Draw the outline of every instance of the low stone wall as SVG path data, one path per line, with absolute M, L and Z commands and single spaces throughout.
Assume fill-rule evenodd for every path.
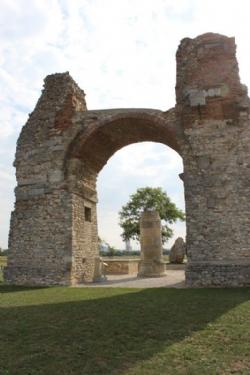
M 140 260 L 141 259 L 110 259 L 102 258 L 102 260 L 104 264 L 105 274 L 107 275 L 112 274 L 112 275 L 133 274 L 137 274 L 138 272 L 138 268 Z M 166 266 L 166 270 L 185 270 L 186 266 L 186 264 L 185 263 L 181 264 L 172 264 L 165 262 Z
M 107 259 L 103 258 L 105 273 L 108 274 L 137 274 L 138 272 L 138 265 L 140 260 L 138 259 Z

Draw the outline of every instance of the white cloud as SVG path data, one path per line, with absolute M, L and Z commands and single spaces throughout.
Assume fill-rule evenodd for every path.
M 86 92 L 88 108 L 139 107 L 166 109 L 174 105 L 175 99 L 175 53 L 180 40 L 185 37 L 193 37 L 204 32 L 211 31 L 236 36 L 242 81 L 250 86 L 250 68 L 249 17 L 250 3 L 246 0 L 238 0 L 237 2 L 208 0 L 201 1 L 195 0 L 104 0 L 1 0 L 0 23 L 0 82 L 1 86 L 0 99 L 1 118 L 0 125 L 0 143 L 1 163 L 12 173 L 11 162 L 14 158 L 15 143 L 21 127 L 32 110 L 40 94 L 44 77 L 48 74 L 60 71 L 70 71 L 73 77 Z M 124 176 L 123 182 L 135 180 L 135 184 L 129 182 L 126 191 L 121 193 L 122 199 L 126 200 L 125 195 L 138 186 L 140 180 L 142 185 L 150 182 L 157 185 L 168 186 L 176 201 L 181 202 L 179 193 L 174 193 L 173 185 L 178 183 L 173 176 L 180 172 L 178 159 L 167 151 L 161 152 L 146 146 L 147 158 L 143 159 L 139 151 L 134 150 L 136 158 L 131 156 L 130 152 L 123 150 L 119 160 Z M 109 185 L 112 192 L 119 181 L 115 177 L 116 171 L 114 163 L 110 163 Z M 1 213 L 4 206 L 4 216 L 8 217 L 14 198 L 12 193 L 10 203 L 1 205 Z M 3 180 L 9 192 L 12 187 L 12 182 Z M 5 236 L 3 242 L 6 243 L 7 233 L 5 228 Z M 135 171 L 140 171 L 139 177 Z
M 58 32 L 63 26 L 62 24 L 63 20 L 61 8 L 57 0 L 17 0 L 19 1 L 11 0 L 1 0 L 1 8 L 0 21 L 3 26 L 0 34 L 6 45 L 13 42 L 14 44 L 21 43 L 24 45 L 32 46 L 35 39 L 38 44 L 34 49 L 41 48 L 41 44 L 57 42 Z M 30 51 L 30 56 L 32 53 L 32 48 Z
M 165 171 L 169 171 L 178 169 L 182 170 L 182 161 L 179 155 L 168 147 L 163 145 L 149 142 L 142 142 L 144 143 L 136 144 L 130 146 L 123 148 L 116 157 L 118 158 L 119 168 L 121 172 L 129 176 L 148 176 L 154 178 L 159 177 L 159 173 L 164 166 Z M 149 165 L 148 161 L 154 162 L 154 165 Z

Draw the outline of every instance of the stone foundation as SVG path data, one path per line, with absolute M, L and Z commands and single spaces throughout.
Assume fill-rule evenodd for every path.
M 139 260 L 127 259 L 108 259 L 102 258 L 103 262 L 107 264 L 107 267 L 105 267 L 105 274 L 109 275 L 110 274 L 117 275 L 122 274 L 120 275 L 127 274 L 135 274 L 138 272 L 138 268 Z
M 250 264 L 209 264 L 205 263 L 191 264 L 187 265 L 185 274 L 186 276 L 186 285 L 190 287 L 250 287 Z
M 71 279 L 71 274 L 70 270 L 64 272 L 58 269 L 39 268 L 23 267 L 15 267 L 9 266 L 4 268 L 4 279 L 7 284 L 22 285 L 36 286 L 43 285 L 72 285 L 74 284 Z
M 139 264 L 139 268 L 138 277 L 145 278 L 153 278 L 162 277 L 166 276 L 166 266 L 164 262 L 159 262 L 145 261 L 141 261 Z

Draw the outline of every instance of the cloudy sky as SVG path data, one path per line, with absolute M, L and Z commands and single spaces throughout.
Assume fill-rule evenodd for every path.
M 240 73 L 243 83 L 250 85 L 250 29 L 249 24 L 250 4 L 248 0 L 230 1 L 226 0 L 54 0 L 0 0 L 0 180 L 0 247 L 7 247 L 7 243 L 10 213 L 14 203 L 15 172 L 12 166 L 17 138 L 22 127 L 40 95 L 44 77 L 50 73 L 68 71 L 87 94 L 88 109 L 124 107 L 144 107 L 166 110 L 175 104 L 175 53 L 180 40 L 185 37 L 194 37 L 202 33 L 210 31 L 235 36 L 238 47 L 237 53 L 240 66 Z M 101 172 L 98 179 L 99 207 L 99 229 L 101 237 L 117 247 L 122 247 L 119 230 L 117 214 L 122 205 L 126 203 L 129 195 L 142 186 L 160 186 L 165 189 L 172 199 L 179 207 L 184 208 L 183 187 L 178 175 L 182 170 L 182 161 L 175 152 L 163 145 L 152 143 L 142 143 L 124 148 L 115 154 Z M 185 234 L 185 224 L 178 223 L 174 228 L 176 236 Z

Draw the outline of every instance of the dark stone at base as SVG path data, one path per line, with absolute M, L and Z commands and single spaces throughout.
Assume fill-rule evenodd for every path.
M 250 264 L 212 264 L 200 263 L 191 264 L 187 264 L 185 275 L 186 275 L 186 285 L 189 287 L 250 287 Z
M 154 278 L 166 276 L 166 266 L 164 262 L 156 262 L 152 260 L 153 261 L 148 261 L 142 260 L 139 264 L 139 271 L 137 275 L 138 278 Z
M 64 285 L 71 285 L 70 272 L 60 272 L 59 270 L 51 269 L 51 270 L 39 268 L 17 267 L 8 267 L 8 266 L 4 268 L 4 280 L 6 284 L 19 285 L 35 286 Z

